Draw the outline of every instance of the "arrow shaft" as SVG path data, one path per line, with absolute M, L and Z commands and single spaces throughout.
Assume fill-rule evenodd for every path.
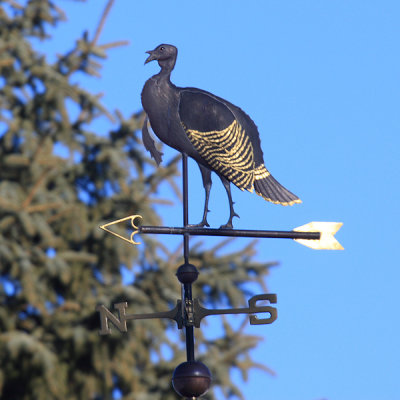
M 259 238 L 282 238 L 295 239 L 318 240 L 320 239 L 320 232 L 308 232 L 286 231 L 276 231 L 254 230 L 224 229 L 200 228 L 179 227 L 149 226 L 138 226 L 138 233 L 143 234 L 160 234 L 179 235 L 208 236 L 246 237 Z

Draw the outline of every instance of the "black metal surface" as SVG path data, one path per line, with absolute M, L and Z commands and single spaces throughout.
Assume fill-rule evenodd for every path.
M 179 281 L 183 284 L 193 283 L 198 277 L 199 273 L 197 269 L 194 265 L 188 263 L 181 265 L 178 269 L 176 275 Z
M 187 156 L 184 154 L 182 154 L 182 165 L 183 187 L 183 225 L 186 230 L 188 226 L 188 183 Z M 184 255 L 184 259 L 186 264 L 190 263 L 189 262 L 189 237 L 188 232 L 183 232 L 184 238 L 183 237 Z
M 262 238 L 274 238 L 297 239 L 319 240 L 321 232 L 308 232 L 286 231 L 251 230 L 229 229 L 198 228 L 185 227 L 140 226 L 138 228 L 138 234 L 163 234 L 178 235 L 201 236 L 216 236 L 239 237 Z
M 209 389 L 211 382 L 211 373 L 206 365 L 197 361 L 188 361 L 177 366 L 173 374 L 172 382 L 175 391 L 181 396 L 192 399 L 203 396 Z
M 238 230 L 225 228 L 213 229 L 189 226 L 188 221 L 188 183 L 187 156 L 182 153 L 183 185 L 183 227 L 171 227 L 141 226 L 137 228 L 132 221 L 135 216 L 131 217 L 132 226 L 139 230 L 132 233 L 131 238 L 136 233 L 175 234 L 183 235 L 183 248 L 184 264 L 179 267 L 176 275 L 181 284 L 181 298 L 173 309 L 168 311 L 142 314 L 125 314 L 128 306 L 126 302 L 114 304 L 114 308 L 119 313 L 118 317 L 111 312 L 103 305 L 99 305 L 96 309 L 100 314 L 101 327 L 100 334 L 105 335 L 112 333 L 108 323 L 112 323 L 120 332 L 127 332 L 126 321 L 131 320 L 167 318 L 176 321 L 179 329 L 185 327 L 187 362 L 180 364 L 175 370 L 172 381 L 175 391 L 182 396 L 193 398 L 201 396 L 207 392 L 211 383 L 211 374 L 205 365 L 195 360 L 194 333 L 194 327 L 199 328 L 202 319 L 210 315 L 233 314 L 249 314 L 250 324 L 268 324 L 274 322 L 277 317 L 277 309 L 268 305 L 257 305 L 257 301 L 267 301 L 271 304 L 276 304 L 276 294 L 265 294 L 254 296 L 248 301 L 250 307 L 214 310 L 205 308 L 201 305 L 198 299 L 192 299 L 192 284 L 197 278 L 199 273 L 196 267 L 189 263 L 189 239 L 193 235 L 241 237 L 307 239 L 316 240 L 320 239 L 320 232 L 314 232 L 244 230 Z M 267 318 L 257 318 L 257 313 L 269 313 Z
M 186 333 L 186 343 L 187 361 L 190 362 L 195 361 L 194 350 L 194 336 L 193 317 L 193 313 L 188 311 L 188 307 L 186 307 L 181 311 L 185 311 L 183 317 Z M 186 154 L 182 154 L 182 165 L 183 187 L 183 224 L 186 229 L 188 225 L 188 177 L 187 158 Z M 184 297 L 182 300 L 182 304 L 189 305 L 192 303 L 192 281 L 187 283 L 183 283 L 183 291 Z M 184 232 L 183 239 L 184 258 L 185 264 L 189 264 L 189 236 L 187 232 Z
M 252 190 L 266 200 L 276 204 L 289 205 L 301 202 L 299 198 L 279 183 L 266 168 L 257 127 L 251 118 L 239 108 L 228 101 L 209 92 L 192 87 L 188 88 L 177 87 L 171 82 L 170 77 L 177 58 L 177 47 L 162 43 L 150 52 L 146 62 L 157 60 L 161 71 L 146 81 L 141 95 L 142 105 L 154 133 L 162 142 L 196 161 L 200 167 L 205 193 L 205 200 L 203 218 L 199 225 L 207 227 L 208 202 L 212 184 L 211 177 L 212 171 L 216 172 L 227 192 L 229 204 L 229 218 L 225 226 L 232 228 L 233 224 L 232 220 L 237 215 L 234 210 L 230 187 L 230 182 L 243 190 Z M 143 132 L 143 142 L 158 164 L 161 160 L 161 154 L 156 148 L 148 132 L 146 119 Z

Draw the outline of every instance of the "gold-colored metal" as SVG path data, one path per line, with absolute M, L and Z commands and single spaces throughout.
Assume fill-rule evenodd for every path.
M 196 149 L 210 164 L 216 171 L 223 174 L 233 183 L 241 189 L 246 189 L 251 191 L 254 181 L 254 154 L 253 147 L 249 138 L 243 128 L 236 119 L 227 127 L 219 131 L 202 132 L 184 127 L 189 139 Z
M 255 165 L 253 146 L 249 137 L 244 129 L 235 118 L 232 123 L 224 129 L 205 132 L 187 128 L 182 122 L 182 125 L 190 141 L 198 152 L 211 166 L 216 171 L 224 176 L 241 190 L 247 190 L 253 193 L 255 181 L 267 178 L 271 175 L 264 164 Z M 286 202 L 273 200 L 265 196 L 260 191 L 255 192 L 266 200 L 275 204 L 279 204 L 285 206 L 297 203 L 302 203 L 300 199 Z
M 319 240 L 293 239 L 296 241 L 303 245 L 304 245 L 313 249 L 336 250 L 344 250 L 341 244 L 336 240 L 334 236 L 336 232 L 340 229 L 343 223 L 339 222 L 312 222 L 293 229 L 294 231 L 305 232 L 320 232 L 321 235 Z
M 190 228 L 153 227 L 146 226 L 139 228 L 135 223 L 136 218 L 143 218 L 139 215 L 133 215 L 102 225 L 100 228 L 129 243 L 136 245 L 141 243 L 134 240 L 134 235 L 140 232 L 145 233 L 172 234 L 183 234 L 186 228 L 189 234 L 195 234 L 217 236 L 235 236 L 258 237 L 283 237 L 288 238 L 291 236 L 258 236 L 246 235 L 243 233 L 254 232 L 259 233 L 264 231 L 242 231 L 230 230 L 227 232 L 223 230 L 207 229 L 195 229 L 191 232 Z M 334 236 L 343 224 L 339 222 L 311 222 L 292 230 L 296 232 L 316 232 L 320 233 L 320 239 L 316 240 L 310 239 L 293 239 L 301 244 L 313 249 L 340 250 L 344 249 Z M 130 236 L 129 239 L 109 229 L 109 226 L 130 220 L 133 231 Z M 265 231 L 267 233 L 281 233 L 278 231 Z M 218 231 L 218 235 L 213 231 Z M 281 232 L 288 234 L 289 232 Z
M 267 201 L 268 201 L 274 204 L 278 204 L 284 206 L 291 206 L 295 204 L 299 204 L 303 202 L 299 199 L 287 202 L 279 201 L 275 201 L 270 198 L 265 196 L 260 192 L 256 191 L 257 194 Z
M 126 217 L 100 226 L 100 228 L 107 232 L 112 234 L 117 237 L 127 242 L 135 245 L 139 245 L 141 243 L 139 242 L 135 242 L 133 239 L 134 235 L 139 232 L 138 226 L 136 226 L 134 222 L 136 218 L 138 218 L 142 219 L 142 216 L 138 215 L 133 215 Z M 132 226 L 134 230 L 130 236 L 130 238 L 128 239 L 119 234 L 114 232 L 107 228 L 108 227 L 128 220 L 132 221 L 131 222 L 131 226 Z
M 254 179 L 257 180 L 261 180 L 269 176 L 270 174 L 270 173 L 266 168 L 264 164 L 262 164 L 257 167 L 257 168 L 254 169 Z

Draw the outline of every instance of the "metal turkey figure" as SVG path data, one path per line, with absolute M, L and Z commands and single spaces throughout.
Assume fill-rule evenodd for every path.
M 234 210 L 230 187 L 231 182 L 242 190 L 254 191 L 266 200 L 275 204 L 290 205 L 301 203 L 300 199 L 275 180 L 264 164 L 258 129 L 250 117 L 237 106 L 209 92 L 195 88 L 178 88 L 171 82 L 170 76 L 177 60 L 177 47 L 166 44 L 162 44 L 148 52 L 149 56 L 144 63 L 156 60 L 161 68 L 160 72 L 152 77 L 145 83 L 141 96 L 142 103 L 146 116 L 142 131 L 144 144 L 159 166 L 163 155 L 157 150 L 148 130 L 149 122 L 153 131 L 162 142 L 195 160 L 200 168 L 205 192 L 205 203 L 202 221 L 198 224 L 190 226 L 200 227 L 209 226 L 207 219 L 209 197 L 212 184 L 211 175 L 212 170 L 219 176 L 227 192 L 230 211 L 229 220 L 220 228 L 233 228 L 232 221 L 237 215 Z

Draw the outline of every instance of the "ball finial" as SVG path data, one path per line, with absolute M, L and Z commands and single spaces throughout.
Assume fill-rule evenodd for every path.
M 197 269 L 194 265 L 187 263 L 185 263 L 178 268 L 176 275 L 179 281 L 183 284 L 192 284 L 197 278 L 199 274 L 198 270 Z
M 180 396 L 191 399 L 203 396 L 210 388 L 211 380 L 211 373 L 206 365 L 197 361 L 187 361 L 177 366 L 173 374 L 172 382 L 174 389 Z

